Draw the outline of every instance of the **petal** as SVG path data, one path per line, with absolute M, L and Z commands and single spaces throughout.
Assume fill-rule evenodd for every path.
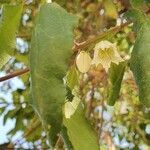
M 92 61 L 91 64 L 95 64 L 97 66 L 100 62 L 101 64 L 101 61 L 99 57 L 97 56 L 95 56 Z
M 116 43 L 112 43 L 108 41 L 104 40 L 106 41 L 102 41 L 96 44 L 94 50 L 95 50 L 94 53 L 94 58 L 92 62 L 92 64 L 94 64 L 98 65 L 100 62 L 107 71 L 110 67 L 112 61 L 113 62 L 118 65 L 120 63 L 118 62 L 124 61 L 121 57 L 117 50 L 117 45 Z
M 81 73 L 85 73 L 89 70 L 91 63 L 92 60 L 91 59 L 88 53 L 84 51 L 81 51 L 78 55 L 76 59 L 76 64 L 78 69 Z
M 110 68 L 111 62 L 111 60 L 109 59 L 103 59 L 102 61 L 101 59 L 101 63 L 103 67 L 103 69 L 104 67 L 106 71 Z

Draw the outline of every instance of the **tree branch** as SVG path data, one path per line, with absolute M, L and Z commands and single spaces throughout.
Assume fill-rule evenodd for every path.
M 73 49 L 75 51 L 80 51 L 80 50 L 88 48 L 91 44 L 95 43 L 107 37 L 108 36 L 110 36 L 110 34 L 114 34 L 113 35 L 122 30 L 122 29 L 130 24 L 131 24 L 131 22 L 127 22 L 125 23 L 121 24 L 123 25 L 113 27 L 107 30 L 107 31 L 100 34 L 93 38 L 89 39 L 88 40 L 81 43 L 77 43 L 75 42 Z
M 6 80 L 10 79 L 17 76 L 25 74 L 25 73 L 29 72 L 30 69 L 28 67 L 22 70 L 13 72 L 5 76 L 0 78 L 0 82 L 2 82 Z
M 122 28 L 123 28 L 129 25 L 131 22 L 127 22 L 123 24 L 122 25 L 113 27 L 107 31 L 93 38 L 81 43 L 76 43 L 75 41 L 73 49 L 75 51 L 81 51 L 79 50 L 84 49 L 88 48 L 91 44 L 98 42 L 98 41 L 103 39 L 108 36 L 108 35 L 112 33 L 114 34 L 122 30 Z M 7 80 L 12 78 L 26 73 L 29 72 L 30 69 L 27 67 L 27 68 L 22 70 L 11 73 L 10 74 L 0 78 L 0 82 Z

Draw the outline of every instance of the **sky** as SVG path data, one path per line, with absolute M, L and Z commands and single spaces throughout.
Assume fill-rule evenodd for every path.
M 12 93 L 18 89 L 25 89 L 25 87 L 22 81 L 19 77 L 14 77 L 16 78 L 13 78 L 3 82 L 0 82 L 0 101 L 1 103 L 1 99 L 5 99 L 7 102 L 12 103 L 13 101 L 13 97 Z M 3 125 L 3 119 L 5 114 L 10 110 L 14 108 L 11 104 L 10 108 L 9 106 L 5 112 L 4 110 L 4 112 L 0 117 L 0 144 L 7 142 L 8 142 L 8 138 L 7 133 L 12 129 L 15 127 L 15 119 L 9 119 L 7 120 L 5 125 Z M 4 76 L 5 75 L 7 74 L 4 72 L 0 72 L 0 77 Z M 19 136 L 21 135 L 21 132 L 19 133 L 13 138 L 14 140 Z M 11 88 L 11 89 L 8 88 L 8 84 Z

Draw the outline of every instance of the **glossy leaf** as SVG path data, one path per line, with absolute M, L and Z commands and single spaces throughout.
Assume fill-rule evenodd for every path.
M 38 15 L 36 21 L 36 25 L 33 33 L 31 47 L 30 57 L 31 77 L 31 96 L 33 101 L 32 104 L 36 111 L 39 115 L 42 121 L 45 128 L 51 127 L 50 132 L 48 133 L 52 147 L 55 143 L 57 138 L 57 133 L 60 132 L 62 124 L 62 105 L 64 104 L 65 100 L 66 93 L 65 88 L 63 83 L 63 79 L 66 73 L 67 69 L 67 63 L 71 54 L 71 49 L 73 45 L 73 28 L 77 23 L 77 18 L 74 16 L 66 12 L 65 10 L 55 3 L 51 3 L 49 4 L 45 4 L 41 7 Z

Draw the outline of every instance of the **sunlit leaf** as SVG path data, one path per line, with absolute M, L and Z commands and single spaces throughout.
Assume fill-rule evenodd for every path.
M 15 47 L 15 40 L 16 34 L 19 24 L 22 11 L 22 5 L 16 5 L 18 6 L 10 5 L 4 5 L 2 11 L 2 16 L 0 22 L 0 69 L 10 58 L 11 57 L 7 54 L 12 54 Z
M 66 78 L 67 81 L 67 85 L 72 91 L 77 84 L 78 86 L 79 78 L 79 74 L 75 66 L 72 66 L 68 72 Z
M 95 133 L 94 132 L 91 125 L 90 126 L 90 122 L 87 121 L 84 114 L 84 111 L 81 105 L 79 104 L 76 111 L 75 112 L 71 117 L 72 118 L 64 118 L 64 125 L 66 126 L 68 135 L 69 135 L 69 138 L 72 143 L 74 149 L 77 150 L 93 150 L 97 150 L 99 149 L 98 140 Z
M 74 98 L 71 103 L 70 101 L 69 101 L 65 103 L 64 108 L 64 113 L 66 118 L 70 118 L 75 112 L 80 102 L 80 99 L 79 99 L 75 97 Z

